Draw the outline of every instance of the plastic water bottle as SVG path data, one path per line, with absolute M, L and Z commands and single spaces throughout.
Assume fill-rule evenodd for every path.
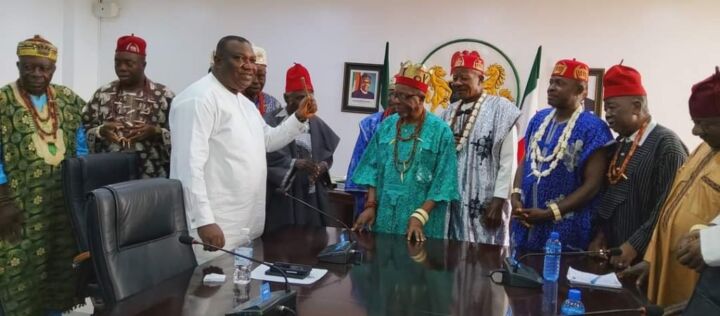
M 251 272 L 252 262 L 239 256 L 235 256 L 234 261 L 235 265 L 235 269 L 233 279 L 234 283 L 237 284 L 244 285 L 250 283 L 251 279 Z M 245 234 L 241 241 L 240 246 L 234 249 L 234 252 L 249 257 L 253 257 L 253 247 L 252 242 L 249 237 L 249 235 Z
M 548 281 L 557 281 L 559 277 L 560 263 L 560 255 L 562 251 L 562 247 L 559 238 L 559 232 L 552 232 L 549 239 L 547 240 L 545 248 L 544 266 L 544 270 L 543 275 L 544 279 Z
M 234 284 L 233 291 L 233 308 L 237 307 L 241 305 L 249 300 L 250 288 L 250 283 L 246 283 L 248 284 Z
M 557 311 L 558 283 L 554 281 L 544 281 L 543 288 L 542 313 L 544 315 L 556 315 Z
M 583 304 L 581 300 L 581 294 L 580 290 L 576 289 L 570 289 L 568 293 L 568 298 L 564 302 L 561 308 L 561 315 L 585 315 L 585 309 Z

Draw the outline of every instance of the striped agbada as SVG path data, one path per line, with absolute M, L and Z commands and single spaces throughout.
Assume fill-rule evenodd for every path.
M 688 152 L 684 145 L 676 134 L 667 128 L 652 121 L 641 137 L 637 150 L 628 163 L 625 172 L 626 179 L 614 184 L 609 184 L 601 202 L 598 212 L 600 223 L 607 239 L 607 247 L 618 247 L 627 241 L 638 252 L 638 259 L 642 257 L 652 236 L 659 211 L 669 191 L 678 168 L 687 160 Z M 620 146 L 619 158 L 615 164 L 622 165 L 631 147 L 635 134 L 625 138 L 619 137 L 617 142 L 609 148 L 608 153 L 613 155 Z

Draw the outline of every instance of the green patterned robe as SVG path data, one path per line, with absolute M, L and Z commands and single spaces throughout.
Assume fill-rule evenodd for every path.
M 356 184 L 376 187 L 378 205 L 373 230 L 380 232 L 405 235 L 409 218 L 415 210 L 428 200 L 434 200 L 436 204 L 424 229 L 425 236 L 433 238 L 444 238 L 447 202 L 458 199 L 457 166 L 454 138 L 447 124 L 432 113 L 428 113 L 420 134 L 420 141 L 410 168 L 405 172 L 402 179 L 395 167 L 393 155 L 396 125 L 400 117 L 396 114 L 385 119 L 369 144 L 352 179 Z M 409 158 L 413 147 L 413 140 L 400 142 L 398 150 L 398 159 L 402 161 Z M 400 128 L 403 138 L 409 137 L 415 129 L 415 125 L 405 125 Z
M 31 113 L 22 104 L 22 99 L 14 92 L 13 83 L 0 88 L 0 120 L 4 167 L 11 188 L 15 196 L 16 205 L 21 209 L 25 221 L 20 241 L 12 244 L 0 240 L 0 302 L 7 315 L 43 315 L 48 310 L 69 310 L 80 303 L 75 294 L 76 281 L 72 265 L 72 260 L 77 251 L 70 220 L 66 210 L 62 193 L 61 167 L 49 165 L 37 155 L 32 139 L 35 129 Z M 66 150 L 64 158 L 71 158 L 76 152 L 76 132 L 81 125 L 80 112 L 85 102 L 69 89 L 58 85 L 51 85 L 58 109 L 58 128 L 63 131 Z

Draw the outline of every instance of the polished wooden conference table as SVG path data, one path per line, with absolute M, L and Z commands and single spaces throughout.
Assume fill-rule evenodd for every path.
M 499 247 L 444 240 L 429 240 L 422 244 L 408 243 L 403 236 L 371 233 L 353 234 L 363 255 L 356 265 L 321 264 L 315 257 L 325 246 L 338 241 L 341 228 L 316 228 L 288 227 L 278 232 L 264 236 L 254 242 L 254 257 L 273 262 L 279 261 L 305 264 L 330 270 L 326 276 L 314 284 L 306 286 L 291 286 L 298 293 L 297 308 L 298 315 L 489 315 L 555 315 L 565 298 L 569 287 L 564 277 L 557 283 L 548 283 L 541 289 L 508 288 L 494 284 L 487 274 L 500 267 L 506 251 Z M 101 315 L 224 315 L 238 305 L 258 295 L 261 282 L 254 280 L 246 287 L 237 287 L 232 282 L 233 258 L 228 254 L 190 270 L 126 300 Z M 583 301 L 587 311 L 641 307 L 642 299 L 629 279 L 622 290 L 613 291 L 583 288 Z M 578 257 L 563 259 L 561 276 L 565 275 L 568 266 L 591 272 L 605 272 L 606 268 L 594 259 Z M 227 281 L 222 286 L 210 287 L 202 284 L 203 275 L 210 272 L 225 273 Z M 541 271 L 542 257 L 529 257 L 526 263 Z M 272 290 L 282 290 L 282 283 L 271 283 Z M 412 258 L 423 258 L 423 250 L 426 254 L 425 260 L 417 262 Z M 617 315 L 638 315 L 641 313 L 626 313 Z

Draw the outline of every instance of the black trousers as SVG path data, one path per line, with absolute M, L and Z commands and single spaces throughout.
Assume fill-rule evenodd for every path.
M 694 292 L 683 314 L 693 316 L 720 315 L 720 267 L 707 267 L 702 273 L 697 284 Z

